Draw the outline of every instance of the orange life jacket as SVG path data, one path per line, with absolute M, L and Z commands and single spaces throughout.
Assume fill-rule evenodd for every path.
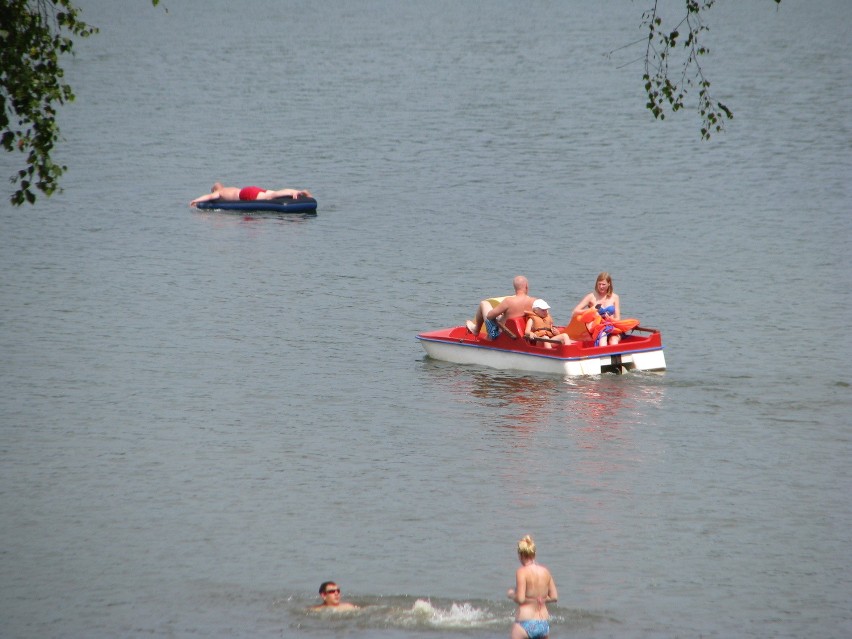
M 586 323 L 587 330 L 594 340 L 597 346 L 603 334 L 610 335 L 619 335 L 629 331 L 639 325 L 640 320 L 632 318 L 627 318 L 619 320 L 615 320 L 601 317 L 596 308 L 590 308 L 577 315 L 579 320 Z
M 533 325 L 531 331 L 531 335 L 538 337 L 553 337 L 556 333 L 553 327 L 553 321 L 552 316 L 548 313 L 543 319 L 533 311 L 526 311 L 524 315 L 533 320 Z

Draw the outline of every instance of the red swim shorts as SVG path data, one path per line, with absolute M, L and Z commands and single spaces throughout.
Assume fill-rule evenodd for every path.
M 241 189 L 239 193 L 239 200 L 256 200 L 258 195 L 266 190 L 262 188 L 255 186 L 249 186 Z

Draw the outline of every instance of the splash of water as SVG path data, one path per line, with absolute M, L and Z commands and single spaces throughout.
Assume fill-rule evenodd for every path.
M 470 603 L 460 603 L 452 602 L 448 609 L 433 605 L 431 601 L 426 599 L 417 599 L 411 609 L 412 616 L 419 622 L 433 627 L 450 628 L 465 628 L 490 626 L 496 622 L 503 623 L 505 620 L 499 618 L 492 613 L 485 609 L 477 607 Z

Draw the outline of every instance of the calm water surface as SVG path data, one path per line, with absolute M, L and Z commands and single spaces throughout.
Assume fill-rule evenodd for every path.
M 717 96 L 736 112 L 726 134 L 702 144 L 691 112 L 651 123 L 641 93 L 641 49 L 613 50 L 640 38 L 641 3 L 495 2 L 248 2 L 125 3 L 80 0 L 86 18 L 102 28 L 66 67 L 78 101 L 62 110 L 64 193 L 22 211 L 0 203 L 0 434 L 0 637 L 487 637 L 508 635 L 516 539 L 530 532 L 560 588 L 552 637 L 844 637 L 852 635 L 852 478 L 850 474 L 850 243 L 852 77 L 846 59 L 852 12 L 847 2 L 718 3 L 710 15 L 708 70 Z M 563 321 L 602 269 L 612 272 L 624 313 L 663 330 L 668 372 L 572 379 L 506 373 L 427 360 L 414 334 L 462 322 L 482 297 L 508 293 L 512 276 L 523 272 Z M 258 217 L 196 212 L 185 205 L 216 181 L 311 188 L 321 205 L 317 216 Z M 304 612 L 324 579 L 336 579 L 363 611 L 331 618 Z M 12 174 L 14 158 L 3 156 L 0 174 Z

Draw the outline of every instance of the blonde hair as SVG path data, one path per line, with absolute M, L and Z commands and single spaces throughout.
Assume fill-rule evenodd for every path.
M 530 535 L 525 535 L 522 539 L 518 541 L 517 547 L 518 555 L 525 558 L 534 558 L 536 554 L 536 546 L 534 541 Z
M 598 276 L 596 280 L 596 284 L 601 281 L 605 281 L 608 283 L 607 296 L 612 296 L 613 292 L 612 278 L 608 272 L 601 272 Z

